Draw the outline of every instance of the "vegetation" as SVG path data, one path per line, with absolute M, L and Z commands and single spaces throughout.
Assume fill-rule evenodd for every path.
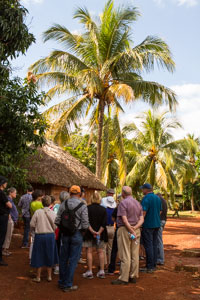
M 98 128 L 97 141 L 96 170 L 97 176 L 101 179 L 103 174 L 102 159 L 102 143 L 105 115 L 109 116 L 111 108 L 116 116 L 116 109 L 123 111 L 122 106 L 124 102 L 129 102 L 138 99 L 154 105 L 168 104 L 171 110 L 176 103 L 176 98 L 174 92 L 159 83 L 146 81 L 142 77 L 142 73 L 152 71 L 156 65 L 169 71 L 173 72 L 175 64 L 173 60 L 168 46 L 162 39 L 153 36 L 149 36 L 142 42 L 138 45 L 135 45 L 131 34 L 131 25 L 136 21 L 140 14 L 136 7 L 130 6 L 114 7 L 114 1 L 108 0 L 101 15 L 94 20 L 86 8 L 78 8 L 74 15 L 74 19 L 77 19 L 84 27 L 83 32 L 79 34 L 73 34 L 65 27 L 56 23 L 43 34 L 44 41 L 54 40 L 64 46 L 65 50 L 55 50 L 46 57 L 37 61 L 29 68 L 37 77 L 40 83 L 48 84 L 50 88 L 47 95 L 51 99 L 54 95 L 71 94 L 74 96 L 50 108 L 46 113 L 52 124 L 49 135 L 61 144 L 66 144 L 66 137 L 70 135 L 72 125 L 79 121 L 81 117 L 89 115 Z
M 32 34 L 28 32 L 28 29 L 24 22 L 27 11 L 24 7 L 20 5 L 18 1 L 12 0 L 0 1 L 0 30 L 1 34 L 0 45 L 0 174 L 4 175 L 9 178 L 10 184 L 14 184 L 17 188 L 26 185 L 26 170 L 21 168 L 21 164 L 26 155 L 33 151 L 30 145 L 37 147 L 43 143 L 45 130 L 47 126 L 44 117 L 39 113 L 38 108 L 43 102 L 43 94 L 38 94 L 36 87 L 31 79 L 27 82 L 23 83 L 19 78 L 10 79 L 11 65 L 11 60 L 21 53 L 24 54 L 28 48 L 35 39 Z

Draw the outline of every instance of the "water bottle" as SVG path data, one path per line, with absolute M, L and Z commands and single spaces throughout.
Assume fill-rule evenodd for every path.
M 136 238 L 135 235 L 129 232 L 128 232 L 130 239 L 133 240 Z
M 131 240 L 135 240 L 135 244 L 139 244 L 137 242 L 136 236 L 133 234 L 129 232 L 128 233 L 128 234 Z
M 96 238 L 96 243 L 98 247 L 100 244 L 100 235 L 97 235 Z

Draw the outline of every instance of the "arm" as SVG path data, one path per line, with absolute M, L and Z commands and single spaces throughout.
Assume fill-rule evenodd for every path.
M 124 224 L 128 231 L 129 232 L 134 234 L 135 235 L 134 229 L 133 228 L 128 221 L 127 217 L 126 216 L 122 216 L 122 220 Z
M 12 203 L 9 201 L 8 200 L 5 204 L 7 207 L 11 209 L 12 207 Z
M 36 227 L 37 219 L 37 210 L 32 217 L 31 219 L 30 226 L 31 228 L 35 228 Z
M 133 228 L 135 230 L 141 227 L 144 222 L 144 217 L 145 216 L 141 215 L 138 222 Z

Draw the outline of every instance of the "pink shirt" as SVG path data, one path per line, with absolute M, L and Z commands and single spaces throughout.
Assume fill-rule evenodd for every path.
M 129 224 L 133 226 L 137 224 L 140 218 L 143 214 L 143 212 L 141 204 L 135 199 L 131 196 L 129 196 L 127 197 L 121 201 L 118 207 L 117 216 L 117 226 L 119 227 L 124 226 L 124 224 L 122 220 L 122 216 L 126 216 L 128 220 Z

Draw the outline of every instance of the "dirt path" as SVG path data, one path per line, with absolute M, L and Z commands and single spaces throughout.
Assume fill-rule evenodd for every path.
M 28 251 L 20 248 L 22 236 L 15 234 L 11 247 L 12 255 L 5 260 L 9 263 L 9 267 L 0 267 L 0 300 L 52 300 L 57 299 L 61 300 L 70 298 L 76 300 L 81 299 L 92 300 L 128 300 L 132 299 L 155 300 L 181 300 L 200 299 L 200 279 L 195 279 L 191 273 L 183 272 L 174 272 L 174 266 L 179 262 L 186 262 L 194 264 L 200 264 L 200 258 L 183 258 L 180 251 L 185 248 L 200 248 L 200 219 L 196 218 L 192 219 L 169 219 L 164 234 L 166 262 L 165 266 L 157 271 L 153 274 L 141 274 L 137 283 L 122 287 L 118 286 L 113 286 L 109 283 L 113 278 L 117 278 L 117 275 L 113 277 L 108 277 L 105 279 L 97 279 L 89 280 L 83 279 L 81 275 L 85 269 L 83 265 L 79 265 L 75 277 L 75 284 L 79 285 L 79 291 L 71 293 L 64 293 L 57 288 L 57 280 L 58 276 L 54 275 L 52 283 L 48 283 L 45 278 L 40 284 L 33 283 L 31 279 L 34 275 L 33 270 L 30 270 L 28 258 Z

